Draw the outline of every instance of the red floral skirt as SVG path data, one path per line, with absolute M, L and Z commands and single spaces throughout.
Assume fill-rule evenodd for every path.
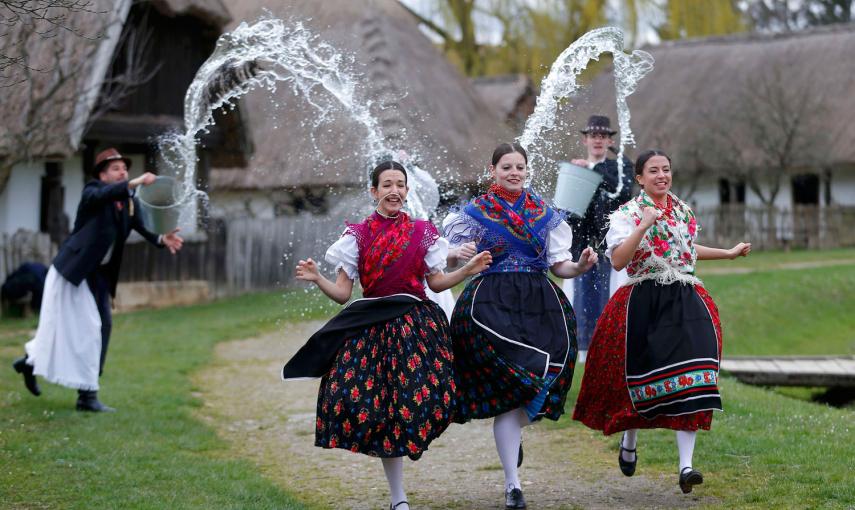
M 666 428 L 676 430 L 710 430 L 713 412 L 708 410 L 677 416 L 658 416 L 652 419 L 641 417 L 634 408 L 627 388 L 626 375 L 626 343 L 627 313 L 632 287 L 627 286 L 618 290 L 609 301 L 598 321 L 587 356 L 580 392 L 574 410 L 573 418 L 596 430 L 600 430 L 607 435 L 631 429 Z M 718 310 L 708 292 L 701 285 L 696 285 L 695 290 L 707 306 L 717 334 L 719 358 L 721 351 L 722 333 Z
M 315 445 L 324 448 L 340 448 L 377 457 L 417 456 L 446 429 L 454 418 L 456 385 L 453 376 L 453 357 L 446 316 L 437 303 L 423 300 L 402 316 L 364 328 L 361 332 L 347 339 L 336 355 L 333 365 L 322 378 L 318 394 Z

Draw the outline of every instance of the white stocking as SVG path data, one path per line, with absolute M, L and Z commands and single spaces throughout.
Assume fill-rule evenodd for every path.
M 497 450 L 504 472 L 506 489 L 511 488 L 521 488 L 518 473 L 517 463 L 518 453 L 521 439 L 520 412 L 519 408 L 495 417 L 493 425 L 494 434 Z
M 403 457 L 394 457 L 392 458 L 383 458 L 381 459 L 386 477 L 390 488 L 391 499 L 392 505 L 398 503 L 407 499 L 403 486 Z M 401 505 L 395 510 L 409 510 L 409 505 Z
M 696 436 L 696 431 L 676 431 L 676 438 L 679 455 L 679 468 L 681 473 L 686 468 L 691 468 Z
M 627 452 L 626 450 L 635 450 L 637 446 L 637 439 L 638 429 L 630 429 L 625 431 L 622 440 L 622 447 L 625 449 L 620 453 L 624 461 L 631 462 L 636 459 L 636 452 Z

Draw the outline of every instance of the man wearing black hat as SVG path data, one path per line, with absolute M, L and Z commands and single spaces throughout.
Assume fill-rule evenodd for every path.
M 95 162 L 95 178 L 86 184 L 78 208 L 73 231 L 61 246 L 48 271 L 43 294 L 39 324 L 35 337 L 25 345 L 26 355 L 13 363 L 14 369 L 23 375 L 26 388 L 37 397 L 41 392 L 36 380 L 37 374 L 54 383 L 79 390 L 76 410 L 98 412 L 115 411 L 98 400 L 99 378 L 103 368 L 111 330 L 111 298 L 115 296 L 124 244 L 131 230 L 135 230 L 151 243 L 168 249 L 174 254 L 181 249 L 183 241 L 175 231 L 159 236 L 147 230 L 136 212 L 140 209 L 134 195 L 137 187 L 152 184 L 157 176 L 149 172 L 128 181 L 129 160 L 112 148 L 97 154 Z
M 605 252 L 604 238 L 608 228 L 608 215 L 632 197 L 633 171 L 631 162 L 625 158 L 622 177 L 619 171 L 617 160 L 607 158 L 608 149 L 614 151 L 612 138 L 617 132 L 611 128 L 609 117 L 592 114 L 582 132 L 582 144 L 587 148 L 587 159 L 571 159 L 572 164 L 588 168 L 602 175 L 603 179 L 595 193 L 584 215 L 571 217 L 569 221 L 573 231 L 573 244 L 571 250 L 576 259 L 586 247 L 592 246 L 599 256 L 597 264 L 586 273 L 564 283 L 565 292 L 572 298 L 577 320 L 577 339 L 581 357 L 587 351 L 596 323 L 610 296 L 610 281 L 613 271 Z

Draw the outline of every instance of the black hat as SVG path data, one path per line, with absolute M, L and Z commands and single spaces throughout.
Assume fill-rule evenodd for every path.
M 582 134 L 597 133 L 604 133 L 611 136 L 617 133 L 617 131 L 611 129 L 609 116 L 593 115 L 589 117 L 586 128 L 580 131 Z

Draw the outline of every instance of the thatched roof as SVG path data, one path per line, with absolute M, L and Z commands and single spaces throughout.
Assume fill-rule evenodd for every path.
M 187 15 L 199 18 L 205 20 L 208 24 L 219 27 L 222 27 L 232 21 L 232 17 L 222 0 L 151 0 L 152 4 L 165 15 L 172 16 Z
M 479 94 L 493 111 L 503 119 L 512 114 L 520 101 L 526 95 L 534 92 L 531 80 L 526 74 L 506 74 L 508 75 L 490 76 L 474 78 L 472 82 Z
M 811 150 L 798 151 L 803 158 L 792 162 L 797 166 L 853 164 L 855 160 L 855 95 L 852 87 L 855 80 L 855 24 L 842 24 L 801 32 L 785 34 L 749 34 L 665 43 L 645 49 L 655 57 L 655 67 L 629 99 L 632 127 L 638 143 L 635 152 L 652 147 L 660 147 L 691 166 L 691 151 L 706 153 L 701 159 L 715 159 L 715 151 L 737 151 L 749 167 L 768 159 L 768 152 L 759 144 L 757 124 L 762 121 L 768 128 L 775 122 L 786 123 L 785 116 L 797 115 L 800 107 L 806 106 L 798 124 L 803 127 L 801 138 L 817 133 L 812 140 L 802 140 Z M 611 67 L 596 77 L 578 107 L 587 111 L 574 120 L 578 126 L 585 121 L 587 113 L 604 112 L 616 120 L 612 71 Z M 727 144 L 715 143 L 719 133 L 726 133 Z M 782 116 L 773 121 L 771 115 Z
M 348 0 L 300 0 L 284 4 L 270 0 L 240 0 L 229 4 L 235 19 L 251 23 L 269 9 L 274 15 L 287 20 L 302 21 L 323 41 L 353 56 L 355 72 L 361 76 L 360 94 L 372 103 L 372 109 L 390 146 L 418 153 L 422 167 L 436 176 L 438 181 L 446 180 L 445 169 L 457 172 L 470 183 L 482 172 L 497 141 L 511 139 L 510 132 L 486 105 L 470 83 L 447 60 L 421 32 L 412 16 L 395 0 L 352 1 Z M 212 189 L 253 189 L 327 184 L 354 185 L 364 183 L 365 155 L 353 154 L 361 147 L 365 134 L 358 124 L 340 117 L 314 133 L 304 125 L 317 114 L 283 85 L 272 98 L 266 91 L 253 91 L 240 102 L 255 150 L 248 169 L 213 169 L 210 180 Z M 312 147 L 312 134 L 318 151 Z
M 93 0 L 87 9 L 69 13 L 62 25 L 74 30 L 54 30 L 51 37 L 45 37 L 29 29 L 26 23 L 16 23 L 2 38 L 4 54 L 12 56 L 27 54 L 30 71 L 16 75 L 25 78 L 13 85 L 5 88 L 0 96 L 0 115 L 4 119 L 0 126 L 0 155 L 9 154 L 17 142 L 12 133 L 27 133 L 39 139 L 30 152 L 31 156 L 66 157 L 76 151 L 93 109 L 131 7 L 132 0 Z M 221 0 L 155 0 L 151 3 L 166 16 L 188 15 L 203 18 L 205 22 L 214 26 L 222 26 L 231 19 Z M 36 29 L 42 32 L 49 28 L 37 24 Z M 36 121 L 27 119 L 28 115 L 35 117 Z M 30 130 L 24 126 L 36 126 Z

